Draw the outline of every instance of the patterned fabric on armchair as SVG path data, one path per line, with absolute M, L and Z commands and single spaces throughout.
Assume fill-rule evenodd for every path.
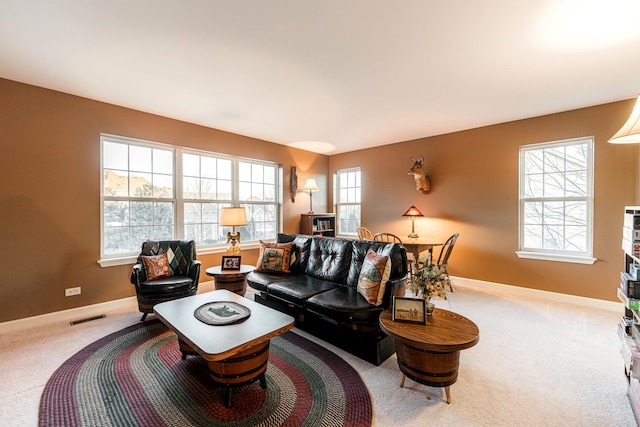
M 153 306 L 158 303 L 196 294 L 198 286 L 201 265 L 200 261 L 196 260 L 195 242 L 185 240 L 151 241 L 143 242 L 141 252 L 133 269 L 130 282 L 135 285 L 139 309 L 143 314 L 141 321 L 144 321 L 147 315 L 153 312 Z

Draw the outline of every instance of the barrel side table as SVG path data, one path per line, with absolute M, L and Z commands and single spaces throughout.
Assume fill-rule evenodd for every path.
M 207 275 L 214 277 L 216 290 L 225 289 L 240 295 L 245 296 L 247 284 L 246 279 L 247 274 L 254 270 L 254 266 L 242 264 L 239 270 L 222 270 L 221 266 L 217 266 L 206 269 L 205 271 Z

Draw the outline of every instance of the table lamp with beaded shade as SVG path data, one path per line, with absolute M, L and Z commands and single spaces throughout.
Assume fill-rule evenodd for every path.
M 227 243 L 230 243 L 227 249 L 227 253 L 231 255 L 237 255 L 240 253 L 240 249 L 237 245 L 240 241 L 240 232 L 235 231 L 235 226 L 242 226 L 247 224 L 246 211 L 245 207 L 226 207 L 221 209 L 220 216 L 220 225 L 225 226 L 232 226 L 232 232 L 227 232 Z

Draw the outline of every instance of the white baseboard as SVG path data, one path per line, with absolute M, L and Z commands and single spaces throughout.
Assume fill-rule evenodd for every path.
M 0 334 L 18 330 L 27 329 L 33 327 L 41 327 L 54 322 L 69 322 L 103 314 L 106 312 L 131 307 L 137 308 L 136 296 L 116 300 L 49 313 L 0 323 Z M 198 293 L 208 292 L 214 290 L 214 280 L 199 283 Z
M 0 334 L 8 332 L 26 329 L 33 327 L 44 326 L 53 322 L 57 322 L 72 321 L 103 314 L 107 311 L 115 310 L 131 306 L 136 306 L 136 297 L 129 297 L 122 299 L 65 310 L 0 323 Z
M 459 277 L 451 276 L 454 286 L 465 286 L 480 290 L 496 291 L 508 294 L 557 302 L 573 304 L 588 307 L 622 312 L 622 303 L 618 301 L 610 301 L 571 295 L 516 286 Z
M 545 291 L 466 278 L 451 276 L 455 286 L 471 287 L 480 290 L 496 291 L 508 294 L 574 304 L 594 308 L 617 311 L 621 311 L 621 303 Z M 86 306 L 0 323 L 0 334 L 12 331 L 47 325 L 53 322 L 72 321 L 102 314 L 106 312 L 136 305 L 135 296 L 122 299 Z M 198 293 L 209 292 L 215 289 L 213 280 L 200 283 Z

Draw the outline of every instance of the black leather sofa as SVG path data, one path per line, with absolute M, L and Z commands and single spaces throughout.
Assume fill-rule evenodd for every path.
M 248 274 L 246 283 L 256 290 L 255 301 L 291 315 L 296 319 L 296 326 L 348 351 L 353 354 L 376 365 L 381 363 L 395 352 L 393 340 L 385 335 L 379 327 L 378 318 L 382 311 L 391 305 L 393 294 L 403 295 L 408 272 L 406 250 L 401 244 L 305 235 L 278 234 L 277 243 L 292 243 L 290 273 L 255 271 Z M 356 289 L 363 261 L 369 249 L 380 255 L 390 256 L 391 270 L 380 306 L 371 305 Z

